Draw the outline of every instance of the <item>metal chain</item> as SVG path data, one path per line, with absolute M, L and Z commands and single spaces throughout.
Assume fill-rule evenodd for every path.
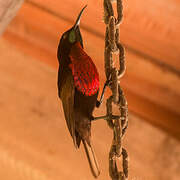
M 105 71 L 107 80 L 111 80 L 109 86 L 113 94 L 108 98 L 106 103 L 107 111 L 107 122 L 109 126 L 113 131 L 113 139 L 111 147 L 109 154 L 109 174 L 112 180 L 126 180 L 128 177 L 128 155 L 126 149 L 122 147 L 122 138 L 123 138 L 128 125 L 128 111 L 127 102 L 122 89 L 120 85 L 120 78 L 124 75 L 126 67 L 125 68 L 125 63 L 124 48 L 119 41 L 119 26 L 123 17 L 122 12 L 123 7 L 122 4 L 122 0 L 104 0 L 104 21 L 106 25 L 105 44 Z M 115 67 L 113 59 L 113 54 L 119 54 L 119 70 Z M 116 5 L 117 9 L 117 18 L 115 18 L 113 9 L 112 4 L 113 1 L 117 3 Z M 122 170 L 119 170 L 117 166 L 117 160 L 122 157 Z M 113 108 L 119 108 L 119 115 L 117 116 L 113 115 Z

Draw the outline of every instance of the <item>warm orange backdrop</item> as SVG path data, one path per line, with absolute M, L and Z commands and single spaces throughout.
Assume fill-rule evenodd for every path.
M 180 2 L 171 0 L 163 1 L 148 0 L 145 2 L 140 0 L 124 1 L 124 19 L 120 29 L 121 37 L 121 42 L 126 46 L 127 71 L 121 83 L 126 93 L 129 103 L 129 109 L 145 119 L 169 132 L 173 135 L 179 138 L 180 136 L 178 125 L 179 125 L 180 113 L 179 109 L 180 105 L 180 65 L 179 61 L 180 57 L 180 36 L 178 32 L 180 28 Z M 60 36 L 66 30 L 71 27 L 76 17 L 80 10 L 86 3 L 79 0 L 75 1 L 69 0 L 65 2 L 57 0 L 28 0 L 23 6 L 5 33 L 4 37 L 12 42 L 18 47 L 37 58 L 57 68 L 56 50 Z M 105 26 L 103 22 L 103 14 L 102 1 L 92 0 L 88 2 L 88 7 L 82 18 L 82 22 L 81 26 L 86 50 L 96 63 L 100 72 L 101 80 L 101 86 L 105 80 L 103 60 L 104 36 Z
M 99 71 L 101 84 L 101 90 L 105 80 L 103 55 L 104 51 L 104 38 L 105 26 L 103 22 L 103 11 L 102 0 L 89 0 L 88 2 L 80 0 L 27 0 L 7 29 L 0 41 L 0 52 L 1 56 L 0 67 L 0 113 L 1 117 L 0 132 L 0 179 L 7 180 L 41 179 L 45 180 L 68 179 L 92 179 L 83 149 L 75 150 L 66 126 L 61 104 L 58 98 L 56 83 L 58 62 L 56 56 L 56 52 L 61 34 L 72 26 L 81 8 L 88 3 L 88 7 L 82 16 L 81 29 L 86 52 L 91 56 Z M 129 127 L 123 143 L 130 155 L 130 180 L 148 179 L 153 180 L 175 180 L 180 179 L 179 169 L 180 159 L 180 147 L 179 143 L 180 135 L 179 123 L 180 119 L 180 37 L 179 31 L 180 27 L 180 0 L 133 0 L 124 2 L 124 18 L 120 28 L 120 39 L 126 49 L 126 60 L 127 70 L 121 81 L 121 85 L 128 101 L 129 111 Z M 108 129 L 105 121 L 98 121 L 93 123 L 92 136 L 101 170 L 100 180 L 108 179 L 108 154 L 113 132 Z M 96 115 L 105 115 L 105 102 L 101 108 L 95 111 Z

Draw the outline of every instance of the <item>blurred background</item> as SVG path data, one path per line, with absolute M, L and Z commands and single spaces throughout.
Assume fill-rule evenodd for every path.
M 92 58 L 97 66 L 100 76 L 101 90 L 105 81 L 104 64 L 104 40 L 105 26 L 103 22 L 103 0 L 76 1 L 70 0 L 0 0 L 0 84 L 0 179 L 5 180 L 57 180 L 61 179 L 88 180 L 93 179 L 87 161 L 83 148 L 75 149 L 66 126 L 61 104 L 57 95 L 57 74 L 58 62 L 56 56 L 57 47 L 62 33 L 72 26 L 78 14 L 84 5 L 89 4 L 81 19 L 81 30 L 84 41 L 85 50 Z M 123 2 L 124 6 L 124 18 L 120 28 L 120 39 L 126 50 L 126 59 L 127 69 L 126 73 L 121 81 L 121 85 L 128 101 L 129 111 L 129 127 L 122 143 L 129 153 L 129 180 L 180 180 L 180 54 L 180 0 L 132 0 Z M 112 132 L 103 119 L 92 124 L 92 139 L 100 166 L 101 172 L 99 180 L 110 179 L 108 173 L 108 155 L 112 140 Z M 105 115 L 105 100 L 103 105 L 94 111 L 96 115 Z M 106 98 L 110 95 L 108 91 Z

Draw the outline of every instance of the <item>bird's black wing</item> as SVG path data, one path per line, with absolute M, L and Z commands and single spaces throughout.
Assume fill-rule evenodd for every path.
M 68 128 L 71 135 L 72 136 L 75 147 L 77 147 L 76 139 L 75 128 L 74 108 L 74 98 L 75 90 L 73 77 L 71 71 L 67 71 L 66 73 L 66 77 L 65 75 L 63 81 L 59 94 L 62 101 L 64 112 L 65 117 Z

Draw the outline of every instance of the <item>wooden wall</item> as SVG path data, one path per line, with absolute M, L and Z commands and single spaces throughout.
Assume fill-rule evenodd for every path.
M 13 45 L 1 40 L 0 41 L 0 52 L 2 60 L 0 62 L 0 94 L 1 92 L 0 104 L 0 179 L 5 180 L 65 180 L 69 179 L 78 180 L 90 180 L 94 179 L 90 171 L 85 153 L 82 147 L 75 149 L 71 138 L 67 128 L 63 113 L 62 106 L 57 96 L 57 90 L 56 83 L 57 71 L 51 67 L 36 60 L 28 55 L 14 49 Z M 180 145 L 178 141 L 163 131 L 150 125 L 141 118 L 131 112 L 129 113 L 129 127 L 123 142 L 123 146 L 127 149 L 129 156 L 129 180 L 178 180 L 180 176 L 179 166 L 180 162 Z M 92 140 L 100 168 L 101 173 L 98 180 L 110 179 L 108 173 L 108 155 L 112 139 L 112 132 L 108 127 L 106 121 L 100 120 L 92 123 Z M 105 114 L 105 102 L 102 107 L 96 111 L 96 115 Z
M 180 62 L 180 37 L 179 33 L 180 25 L 180 2 L 177 0 L 148 0 L 145 2 L 142 0 L 132 0 L 130 1 L 124 1 L 124 19 L 120 29 L 121 33 L 120 39 L 126 48 L 127 71 L 121 83 L 128 99 L 130 111 L 145 119 L 156 126 L 160 127 L 167 131 L 176 137 L 180 138 L 179 122 L 180 116 Z M 79 0 L 74 1 L 70 0 L 63 1 L 55 0 L 27 0 L 13 21 L 8 28 L 4 36 L 8 40 L 25 52 L 57 68 L 56 50 L 60 36 L 66 30 L 71 27 L 74 22 L 76 17 L 80 10 L 86 3 Z M 85 48 L 88 53 L 93 59 L 97 65 L 100 72 L 101 80 L 101 86 L 105 80 L 104 73 L 103 55 L 105 26 L 103 22 L 103 14 L 102 1 L 92 0 L 88 2 L 88 7 L 82 18 L 81 28 L 85 44 Z
M 1 56 L 0 67 L 0 113 L 1 117 L 0 134 L 0 179 L 7 180 L 22 180 L 26 179 L 35 180 L 78 179 L 92 179 L 83 149 L 76 151 L 67 130 L 61 104 L 57 96 L 57 64 L 56 52 L 61 34 L 72 26 L 80 10 L 87 2 L 79 0 L 26 0 L 15 18 L 7 28 L 0 42 L 0 52 Z M 159 180 L 180 180 L 179 166 L 180 162 L 180 130 L 179 126 L 180 116 L 180 36 L 179 32 L 180 26 L 180 0 L 132 0 L 124 2 L 124 19 L 120 29 L 120 38 L 126 49 L 126 55 L 127 71 L 121 82 L 128 101 L 129 109 L 129 127 L 123 143 L 129 152 L 130 160 L 130 180 L 144 180 L 148 179 Z M 97 66 L 100 74 L 101 90 L 105 80 L 103 55 L 104 51 L 104 38 L 105 26 L 102 19 L 103 15 L 102 0 L 89 0 L 87 8 L 82 17 L 81 26 L 81 31 L 84 39 L 85 49 L 92 58 Z M 112 138 L 112 132 L 108 129 L 105 121 L 96 121 L 92 127 L 92 136 L 101 170 L 100 180 L 108 179 L 108 153 Z M 105 114 L 105 102 L 102 107 L 94 112 L 99 115 Z

